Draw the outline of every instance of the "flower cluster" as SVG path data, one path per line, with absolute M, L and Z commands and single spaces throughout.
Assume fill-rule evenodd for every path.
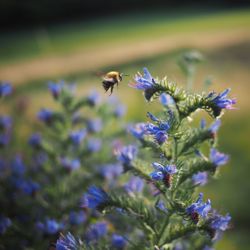
M 219 115 L 214 115 L 215 121 L 208 127 L 203 119 L 199 128 L 193 128 L 193 124 L 189 122 L 187 116 L 198 108 L 202 108 L 210 114 L 216 107 L 222 109 L 230 109 L 236 101 L 226 98 L 228 90 L 217 96 L 210 94 L 206 97 L 197 98 L 197 94 L 184 94 L 185 92 L 170 84 L 165 80 L 154 79 L 146 68 L 143 75 L 139 74 L 135 75 L 135 83 L 130 84 L 131 87 L 144 91 L 144 95 L 148 101 L 154 96 L 159 96 L 159 100 L 163 108 L 163 112 L 158 117 L 149 112 L 147 114 L 151 121 L 147 123 L 143 122 L 134 125 L 130 125 L 128 130 L 139 142 L 139 146 L 132 145 L 120 147 L 115 151 L 118 160 L 125 170 L 111 176 L 116 176 L 132 174 L 129 180 L 123 185 L 122 189 L 116 186 L 112 192 L 105 191 L 92 185 L 84 196 L 84 207 L 105 212 L 104 214 L 115 210 L 120 216 L 118 223 L 122 223 L 122 216 L 126 218 L 126 225 L 132 225 L 141 231 L 140 241 L 134 227 L 123 228 L 123 235 L 112 235 L 113 248 L 123 249 L 126 242 L 128 249 L 144 249 L 148 248 L 161 249 L 169 248 L 176 249 L 180 246 L 190 250 L 194 245 L 201 249 L 210 249 L 221 233 L 228 229 L 231 218 L 229 214 L 225 216 L 219 215 L 212 207 L 210 199 L 203 201 L 203 192 L 194 200 L 193 196 L 198 187 L 206 184 L 220 168 L 219 166 L 226 164 L 229 158 L 226 154 L 220 153 L 216 147 L 217 133 L 222 120 L 215 118 Z M 206 157 L 202 152 L 204 142 L 209 142 L 210 156 Z M 112 214 L 105 218 L 113 224 L 117 215 Z M 97 232 L 95 240 L 100 239 Z M 124 241 L 124 235 L 128 241 Z
M 57 104 L 58 109 L 41 108 L 36 117 L 43 125 L 41 131 L 33 133 L 27 141 L 28 148 L 21 149 L 15 154 L 8 150 L 13 125 L 10 116 L 0 116 L 0 149 L 8 155 L 1 154 L 0 159 L 1 202 L 0 217 L 0 234 L 4 236 L 2 246 L 12 249 L 14 244 L 24 249 L 38 246 L 44 249 L 50 245 L 58 250 L 105 249 L 187 249 L 209 249 L 230 226 L 231 215 L 221 215 L 212 207 L 210 199 L 204 200 L 203 193 L 197 194 L 197 189 L 209 182 L 220 169 L 229 160 L 229 156 L 219 151 L 216 144 L 221 121 L 218 117 L 223 109 L 232 109 L 236 101 L 227 97 L 229 89 L 217 95 L 213 92 L 208 94 L 194 94 L 179 88 L 166 78 L 160 79 L 154 78 L 145 67 L 142 74 L 136 74 L 131 87 L 142 90 L 148 102 L 157 97 L 161 111 L 155 114 L 148 111 L 147 116 L 151 121 L 143 121 L 133 125 L 124 126 L 121 118 L 127 109 L 114 98 L 103 104 L 99 95 L 95 91 L 84 97 L 75 97 L 75 86 L 62 81 L 58 83 L 49 82 L 48 87 L 53 99 Z M 208 127 L 203 119 L 197 129 L 188 117 L 198 109 L 204 110 L 215 119 Z M 7 83 L 0 83 L 0 97 L 7 97 L 13 88 Z M 187 54 L 184 61 L 195 64 L 199 59 L 196 54 Z M 133 137 L 125 136 L 125 126 Z M 24 224 L 27 229 L 20 234 L 20 227 Z M 12 243 L 9 239 L 16 235 Z

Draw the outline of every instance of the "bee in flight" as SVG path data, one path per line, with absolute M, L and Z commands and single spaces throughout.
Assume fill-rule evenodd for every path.
M 113 89 L 115 85 L 116 83 L 118 88 L 118 83 L 122 81 L 123 77 L 124 76 L 128 76 L 124 74 L 116 71 L 111 71 L 109 72 L 105 75 L 103 77 L 102 85 L 106 92 L 110 89 L 110 95 L 113 93 Z

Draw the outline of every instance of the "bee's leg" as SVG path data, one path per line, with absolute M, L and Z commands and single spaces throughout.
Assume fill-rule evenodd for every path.
M 113 84 L 110 88 L 110 95 L 112 95 L 114 86 Z

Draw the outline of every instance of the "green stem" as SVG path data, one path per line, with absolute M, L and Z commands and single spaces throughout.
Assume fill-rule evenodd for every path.
M 197 230 L 197 226 L 195 225 L 189 225 L 188 227 L 184 227 L 175 231 L 171 233 L 170 234 L 164 241 L 164 243 L 160 244 L 160 247 L 163 247 L 165 244 L 170 243 L 175 240 L 188 234 L 188 233 L 195 232 Z
M 157 238 L 158 241 L 158 245 L 160 242 L 160 241 L 162 238 L 164 234 L 166 228 L 169 222 L 169 220 L 172 214 L 173 213 L 169 211 L 169 213 L 165 219 L 165 220 L 161 229 L 158 235 L 158 240 Z

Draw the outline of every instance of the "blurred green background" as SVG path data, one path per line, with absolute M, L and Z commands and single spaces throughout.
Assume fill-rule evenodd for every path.
M 17 144 L 21 147 L 29 133 L 29 124 L 33 124 L 36 119 L 36 113 L 40 107 L 52 107 L 52 102 L 47 91 L 47 80 L 64 80 L 78 82 L 79 95 L 89 91 L 92 87 L 103 93 L 103 98 L 109 98 L 103 91 L 98 73 L 113 70 L 118 70 L 130 75 L 120 84 L 119 89 L 115 89 L 115 93 L 128 107 L 128 113 L 126 119 L 136 121 L 145 120 L 146 111 L 156 109 L 154 104 L 146 104 L 141 93 L 129 88 L 127 84 L 135 73 L 145 66 L 156 76 L 162 77 L 166 75 L 171 79 L 181 85 L 185 85 L 185 79 L 176 63 L 182 53 L 191 49 L 197 49 L 204 55 L 205 59 L 203 63 L 199 65 L 195 81 L 195 88 L 198 92 L 203 89 L 203 82 L 208 77 L 212 79 L 210 90 L 220 91 L 228 87 L 232 87 L 232 95 L 237 98 L 237 110 L 228 111 L 223 118 L 223 125 L 220 132 L 220 147 L 222 151 L 231 155 L 230 163 L 221 169 L 219 178 L 208 185 L 205 189 L 206 196 L 211 198 L 215 206 L 223 213 L 229 211 L 233 218 L 233 227 L 215 247 L 222 250 L 250 249 L 250 205 L 249 201 L 250 187 L 249 181 L 250 177 L 250 118 L 249 114 L 250 44 L 250 7 L 246 5 L 236 7 L 224 5 L 216 8 L 212 8 L 205 5 L 200 8 L 187 7 L 177 8 L 179 1 L 172 7 L 134 9 L 132 2 L 121 13 L 117 6 L 113 9 L 108 6 L 98 7 L 98 12 L 92 15 L 86 9 L 81 19 L 81 13 L 74 19 L 59 13 L 57 18 L 51 20 L 51 16 L 40 14 L 40 19 L 35 19 L 36 13 L 34 9 L 30 8 L 31 17 L 23 20 L 13 20 L 5 27 L 1 27 L 0 40 L 0 80 L 10 80 L 15 88 L 14 96 L 8 100 L 5 106 L 0 107 L 1 110 L 15 112 L 15 119 L 21 131 L 20 139 Z M 2 5 L 7 11 L 16 6 L 11 0 L 12 6 Z M 143 2 L 138 0 L 137 8 L 143 6 Z M 48 14 L 53 10 L 46 9 Z

